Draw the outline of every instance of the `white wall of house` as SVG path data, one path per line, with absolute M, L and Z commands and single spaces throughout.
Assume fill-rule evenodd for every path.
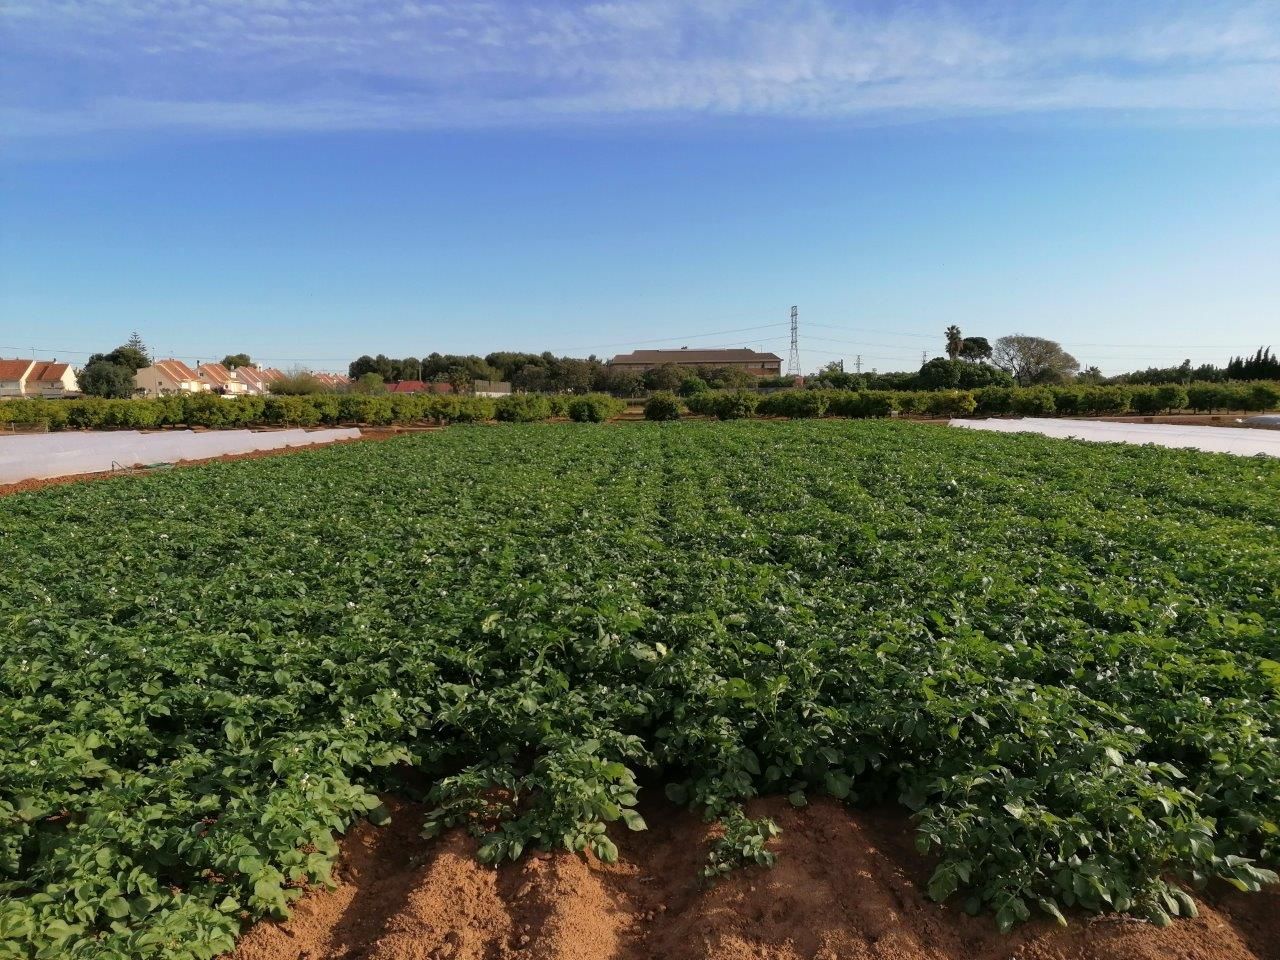
M 198 380 L 175 380 L 166 375 L 158 368 L 153 366 L 140 369 L 135 375 L 135 387 L 143 392 L 145 396 L 151 397 L 203 392 L 207 389 L 207 385 Z
M 54 398 L 80 395 L 80 390 L 75 371 L 68 365 L 59 379 L 33 381 L 28 379 L 26 392 L 28 396 L 38 396 L 46 398 Z

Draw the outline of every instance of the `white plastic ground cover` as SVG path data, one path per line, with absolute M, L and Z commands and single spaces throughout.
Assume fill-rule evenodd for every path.
M 980 420 L 952 419 L 950 426 L 1009 433 L 1028 432 L 1058 438 L 1070 438 L 1098 442 L 1118 442 L 1134 444 L 1151 444 L 1175 448 L 1191 448 L 1203 451 L 1249 456 L 1261 454 L 1280 457 L 1280 434 L 1269 431 L 1222 427 L 1130 423 L 1033 418 L 1008 420 L 996 419 Z
M 78 474 L 109 471 L 117 467 L 129 468 L 151 464 L 210 458 L 225 455 L 330 442 L 360 437 L 360 431 L 354 427 L 316 430 L 291 429 L 276 431 L 227 430 L 196 433 L 191 431 L 170 431 L 143 433 L 136 431 L 74 432 L 32 435 L 0 436 L 0 484 Z

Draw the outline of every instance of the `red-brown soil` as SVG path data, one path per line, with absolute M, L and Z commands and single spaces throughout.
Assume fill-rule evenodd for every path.
M 1201 916 L 1161 929 L 1128 918 L 1074 916 L 1068 929 L 1038 919 L 1002 936 L 990 916 L 974 918 L 927 900 L 924 889 L 930 867 L 913 849 L 911 826 L 899 813 L 859 813 L 827 800 L 798 811 L 782 800 L 754 803 L 752 814 L 773 816 L 785 831 L 773 844 L 779 859 L 774 869 L 747 868 L 708 888 L 696 877 L 712 829 L 691 815 L 666 806 L 645 811 L 651 830 L 641 833 L 613 832 L 622 852 L 616 865 L 566 853 L 534 854 L 494 870 L 473 859 L 474 841 L 458 830 L 432 842 L 418 838 L 421 808 L 393 801 L 394 822 L 381 830 L 361 822 L 345 838 L 336 889 L 312 892 L 297 903 L 290 922 L 262 922 L 247 932 L 233 960 L 638 960 L 650 958 L 726 960 L 1107 960 L 1277 960 L 1280 956 L 1280 891 L 1251 895 L 1216 893 L 1200 900 Z

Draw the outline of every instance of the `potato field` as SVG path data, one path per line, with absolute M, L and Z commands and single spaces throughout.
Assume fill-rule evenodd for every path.
M 706 881 L 771 862 L 774 824 L 743 809 L 757 795 L 902 808 L 934 868 L 928 892 L 1008 929 L 1033 916 L 1075 921 L 1082 911 L 1117 911 L 1163 924 L 1196 911 L 1191 893 L 1215 877 L 1247 891 L 1275 880 L 1280 842 L 1280 462 L 873 421 L 457 426 L 436 434 L 45 489 L 0 501 L 0 958 L 209 958 L 226 951 L 254 918 L 283 915 L 305 885 L 327 879 L 340 833 L 357 818 L 387 819 L 379 794 L 425 797 L 431 835 L 461 825 L 481 835 L 479 858 L 498 863 L 537 849 L 587 850 L 607 862 L 622 831 L 645 829 L 637 797 L 662 795 L 724 824 L 702 861 Z

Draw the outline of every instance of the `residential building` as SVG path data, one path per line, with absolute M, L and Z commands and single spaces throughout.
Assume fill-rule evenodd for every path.
M 350 378 L 342 374 L 319 372 L 311 374 L 328 389 L 333 391 L 346 390 L 350 385 Z
M 240 387 L 239 392 L 245 395 L 258 396 L 266 395 L 269 391 L 267 380 L 260 369 L 252 366 L 240 366 L 231 371 L 232 378 Z
M 196 371 L 199 378 L 211 392 L 226 396 L 237 396 L 247 392 L 245 384 L 233 376 L 232 371 L 220 363 L 205 363 L 197 366 Z
M 36 361 L 27 376 L 27 395 L 51 398 L 77 396 L 81 393 L 75 371 L 70 365 L 65 363 Z
M 441 381 L 403 380 L 388 384 L 386 388 L 388 393 L 417 393 L 450 394 L 455 392 L 450 382 Z
M 148 397 L 153 397 L 204 392 L 209 389 L 209 384 L 202 380 L 198 374 L 182 361 L 171 358 L 155 361 L 151 366 L 140 369 L 135 375 L 135 386 L 137 391 Z
M 6 360 L 0 359 L 0 396 L 9 397 L 21 397 L 26 395 L 26 383 L 28 374 L 35 361 L 19 359 Z
M 69 364 L 25 359 L 0 360 L 0 397 L 38 397 L 51 398 L 77 396 L 80 392 L 75 372 Z
M 640 372 L 669 364 L 684 367 L 698 367 L 739 369 L 758 377 L 781 376 L 782 359 L 773 353 L 763 353 L 748 349 L 691 349 L 682 347 L 678 350 L 639 350 L 616 356 L 609 362 L 610 368 Z

